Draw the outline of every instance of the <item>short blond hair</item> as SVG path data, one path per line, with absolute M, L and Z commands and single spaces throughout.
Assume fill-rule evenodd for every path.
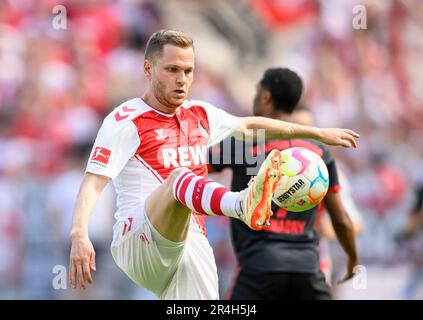
M 182 48 L 186 48 L 193 47 L 193 41 L 191 37 L 185 33 L 180 31 L 170 30 L 161 30 L 152 34 L 149 39 L 146 46 L 145 53 L 145 59 L 153 62 L 162 55 L 164 45 L 169 44 L 177 46 Z

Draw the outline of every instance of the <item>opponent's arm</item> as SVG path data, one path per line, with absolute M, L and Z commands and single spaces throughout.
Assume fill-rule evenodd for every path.
M 359 264 L 359 261 L 355 244 L 354 232 L 354 228 L 350 218 L 344 206 L 343 206 L 340 194 L 337 192 L 328 192 L 323 201 L 326 208 L 330 216 L 334 230 L 338 240 L 346 253 L 348 257 L 347 273 L 340 283 L 348 280 L 352 278 L 354 274 L 353 271 L 354 267 Z
M 84 290 L 86 287 L 85 280 L 92 284 L 93 282 L 91 275 L 91 271 L 95 271 L 95 252 L 92 244 L 88 236 L 88 225 L 90 217 L 101 193 L 109 181 L 109 178 L 101 175 L 86 173 L 81 184 L 77 197 L 76 204 L 73 215 L 72 227 L 70 235 L 72 242 L 72 246 L 70 256 L 70 283 L 76 289 L 78 279 L 81 286 Z
M 248 135 L 252 134 L 257 135 L 257 129 L 265 129 L 265 134 L 266 138 L 277 138 L 281 139 L 296 138 L 309 138 L 317 140 L 329 145 L 337 145 L 345 147 L 352 147 L 356 148 L 357 146 L 355 139 L 359 137 L 359 134 L 349 129 L 329 128 L 320 128 L 296 124 L 279 120 L 271 119 L 263 117 L 245 117 L 239 118 L 239 122 L 236 131 L 239 134 Z

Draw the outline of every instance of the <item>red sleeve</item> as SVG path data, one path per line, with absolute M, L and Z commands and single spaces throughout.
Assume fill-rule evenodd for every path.
M 341 186 L 339 185 L 334 185 L 329 187 L 328 192 L 339 192 L 341 190 Z

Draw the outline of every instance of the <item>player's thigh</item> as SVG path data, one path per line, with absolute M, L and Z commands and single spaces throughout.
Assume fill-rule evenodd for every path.
M 172 187 L 176 177 L 178 176 L 182 169 L 178 168 L 174 169 L 167 179 L 146 199 L 146 209 L 148 217 L 154 227 L 162 236 L 171 241 L 178 242 L 185 240 L 187 236 L 189 227 L 192 210 L 186 207 L 174 198 L 172 191 Z
M 160 297 L 172 278 L 181 260 L 185 242 L 176 243 L 168 240 L 160 235 L 154 228 L 148 219 L 143 204 L 129 216 L 127 220 L 117 224 L 114 231 L 114 238 L 111 248 L 112 254 L 117 264 L 127 275 L 132 280 L 139 285 L 151 291 L 159 297 Z
M 162 299 L 181 300 L 205 300 L 214 300 L 219 299 L 218 280 L 217 269 L 214 256 L 213 251 L 207 239 L 195 225 L 191 224 L 189 233 L 185 244 L 183 256 L 176 272 L 171 282 L 162 297 Z

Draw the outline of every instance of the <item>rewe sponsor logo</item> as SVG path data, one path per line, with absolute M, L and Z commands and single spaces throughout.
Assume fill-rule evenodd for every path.
M 163 164 L 165 168 L 176 167 L 181 167 L 195 165 L 207 165 L 207 146 L 183 146 L 185 147 L 171 148 L 163 148 L 162 150 Z

